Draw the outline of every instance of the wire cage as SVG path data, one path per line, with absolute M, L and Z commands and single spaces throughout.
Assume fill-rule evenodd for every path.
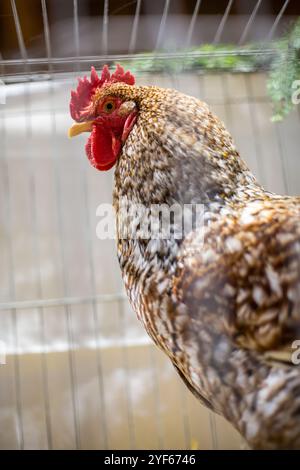
M 0 448 L 7 449 L 148 449 L 191 449 L 238 449 L 244 446 L 242 439 L 229 424 L 200 405 L 180 381 L 168 360 L 152 345 L 129 306 L 123 289 L 113 240 L 99 240 L 96 236 L 97 208 L 100 203 L 111 201 L 112 173 L 99 176 L 83 158 L 84 140 L 68 141 L 66 135 L 70 122 L 68 110 L 69 94 L 79 73 L 83 74 L 93 65 L 113 64 L 120 61 L 137 67 L 137 82 L 175 88 L 205 100 L 223 120 L 233 136 L 241 153 L 257 177 L 268 189 L 279 193 L 294 194 L 299 192 L 300 161 L 297 157 L 299 146 L 299 110 L 295 110 L 281 123 L 271 123 L 272 108 L 266 92 L 266 67 L 248 70 L 214 70 L 205 64 L 188 70 L 187 61 L 243 56 L 267 57 L 273 54 L 272 39 L 282 36 L 299 13 L 297 2 L 290 0 L 272 2 L 267 0 L 210 2 L 165 0 L 161 2 L 138 0 L 134 2 L 73 0 L 62 2 L 47 0 L 25 2 L 20 0 L 0 1 L 0 136 L 1 278 L 0 290 Z M 231 48 L 196 49 L 199 44 L 218 45 L 231 43 Z M 241 49 L 249 40 L 256 44 L 250 49 Z

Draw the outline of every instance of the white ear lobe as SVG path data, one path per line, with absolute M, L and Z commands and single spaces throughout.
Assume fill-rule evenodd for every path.
M 135 110 L 136 109 L 136 105 L 134 101 L 127 101 L 123 103 L 122 103 L 118 111 L 118 113 L 120 116 L 124 116 L 129 114 Z

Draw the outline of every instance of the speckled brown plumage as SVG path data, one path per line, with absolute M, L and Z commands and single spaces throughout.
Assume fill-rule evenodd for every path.
M 94 97 L 94 106 L 105 96 L 119 96 L 125 101 L 134 101 L 138 109 L 138 118 L 124 146 L 115 170 L 114 204 L 117 213 L 118 255 L 125 284 L 132 306 L 148 332 L 158 346 L 165 351 L 189 387 L 203 403 L 224 416 L 238 429 L 253 448 L 300 448 L 300 369 L 289 361 L 280 360 L 281 353 L 289 350 L 293 341 L 300 338 L 300 268 L 299 261 L 300 239 L 300 199 L 277 196 L 264 190 L 256 180 L 240 157 L 229 134 L 219 119 L 211 113 L 207 105 L 194 98 L 172 90 L 153 87 L 140 87 L 117 83 L 99 90 Z M 172 238 L 164 240 L 136 238 L 121 239 L 122 222 L 118 216 L 121 204 L 125 201 L 129 203 L 156 204 L 205 204 L 204 224 L 180 240 Z M 139 229 L 140 220 L 135 219 L 131 228 L 134 233 Z

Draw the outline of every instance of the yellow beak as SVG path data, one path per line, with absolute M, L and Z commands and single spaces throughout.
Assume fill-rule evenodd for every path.
M 80 134 L 83 132 L 91 132 L 92 130 L 93 121 L 88 121 L 80 123 L 75 123 L 69 128 L 68 133 L 68 137 L 71 138 Z

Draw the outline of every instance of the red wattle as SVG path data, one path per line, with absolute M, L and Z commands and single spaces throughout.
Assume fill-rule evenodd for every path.
M 94 125 L 92 132 L 86 146 L 86 152 L 91 164 L 97 169 L 101 171 L 106 171 L 113 167 L 116 161 L 120 151 L 121 147 L 121 140 L 116 137 L 112 132 L 103 126 Z

